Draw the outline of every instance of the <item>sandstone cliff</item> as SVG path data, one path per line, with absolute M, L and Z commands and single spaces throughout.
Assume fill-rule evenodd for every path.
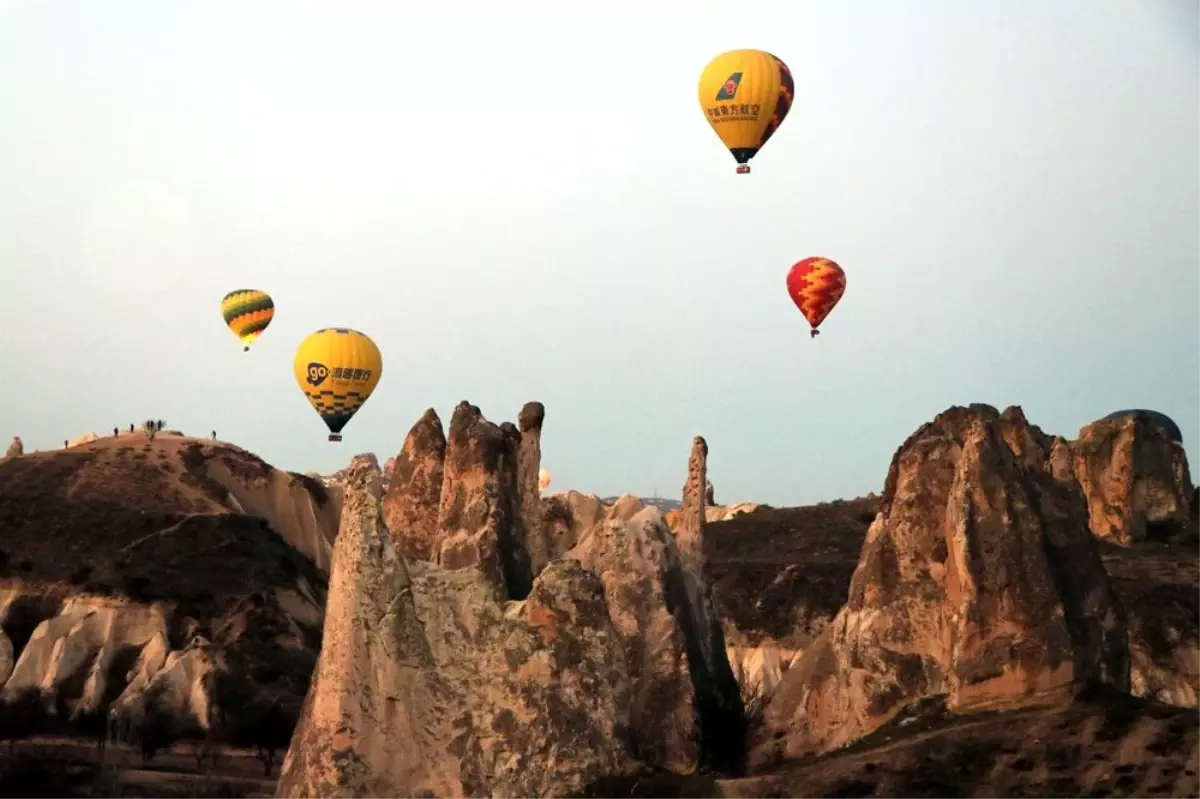
M 394 478 L 383 501 L 385 519 L 398 549 L 407 557 L 434 562 L 450 568 L 477 566 L 489 574 L 501 595 L 519 599 L 528 593 L 532 580 L 563 548 L 548 537 L 539 489 L 541 428 L 546 414 L 540 402 L 527 403 L 518 414 L 519 427 L 508 423 L 497 425 L 484 418 L 479 408 L 464 401 L 455 408 L 447 435 L 435 410 L 429 408 L 411 429 L 395 461 Z
M 620 653 L 597 578 L 568 560 L 545 569 L 525 601 L 506 603 L 495 595 L 494 577 L 474 567 L 450 571 L 415 560 L 410 570 L 382 526 L 378 474 L 364 466 L 351 477 L 330 586 L 324 646 L 302 716 L 282 770 L 277 796 L 547 796 L 575 791 L 601 776 L 626 771 L 631 762 L 625 723 L 629 684 L 621 678 Z
M 880 726 L 907 704 L 925 697 L 945 694 L 950 710 L 963 711 L 1061 701 L 1086 681 L 1103 682 L 1127 691 L 1130 683 L 1130 656 L 1124 611 L 1111 588 L 1094 538 L 1088 533 L 1083 495 L 1043 470 L 1037 456 L 1011 443 L 1034 440 L 1022 417 L 983 406 L 950 409 L 912 435 L 893 458 L 878 516 L 870 526 L 845 606 L 795 667 L 789 670 L 767 706 L 766 728 L 754 757 L 760 763 L 838 747 Z
M 1161 426 L 1138 415 L 1097 421 L 1081 429 L 1076 440 L 1069 443 L 1071 462 L 1070 474 L 1078 481 L 1087 499 L 1090 527 L 1097 536 L 1125 545 L 1151 537 L 1160 539 L 1175 534 L 1188 526 L 1193 488 L 1184 449 Z
M 520 482 L 517 472 L 520 432 L 510 423 L 497 425 L 485 419 L 479 408 L 463 400 L 454 410 L 447 439 L 443 484 L 438 520 L 438 535 L 435 553 L 437 564 L 450 569 L 476 567 L 488 576 L 500 598 L 522 599 L 529 594 L 532 576 L 529 554 L 523 539 L 524 526 L 520 519 L 521 508 L 517 488 Z
M 388 487 L 383 502 L 384 519 L 388 529 L 398 533 L 392 542 L 406 558 L 433 561 L 438 535 L 438 514 L 444 478 L 444 464 L 447 444 L 441 422 L 433 408 L 429 408 L 413 426 L 407 435 L 400 453 L 395 456 L 393 472 L 395 478 Z
M 705 443 L 695 440 L 684 497 L 685 529 L 677 541 L 657 511 L 628 496 L 610 506 L 586 495 L 547 497 L 531 520 L 522 511 L 524 477 L 539 471 L 527 448 L 520 464 L 521 430 L 485 421 L 477 408 L 464 402 L 456 408 L 447 442 L 434 563 L 406 559 L 393 543 L 407 540 L 408 530 L 384 528 L 376 474 L 368 465 L 356 466 L 337 543 L 321 660 L 280 781 L 279 795 L 559 795 L 641 766 L 687 770 L 702 766 L 737 770 L 744 752 L 744 723 L 739 688 L 729 665 L 705 572 L 703 546 Z M 547 543 L 547 564 L 531 581 L 526 597 L 513 600 L 513 563 L 528 562 L 525 540 L 539 532 Z M 429 527 L 412 502 L 397 523 Z M 403 484 L 399 467 L 390 490 L 398 498 L 423 492 Z

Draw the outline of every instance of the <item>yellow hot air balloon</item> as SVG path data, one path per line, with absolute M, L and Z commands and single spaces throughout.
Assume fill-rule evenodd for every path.
M 272 321 L 274 314 L 274 304 L 272 299 L 267 293 L 252 289 L 239 289 L 226 293 L 221 302 L 221 310 L 223 318 L 227 325 L 244 344 L 244 351 L 249 351 L 250 346 Z
M 539 472 L 539 492 L 546 490 L 552 481 L 552 474 L 543 468 Z
M 790 70 L 781 60 L 767 52 L 756 50 L 732 50 L 717 56 L 705 67 L 699 82 L 699 102 L 710 124 L 738 163 L 737 172 L 742 175 L 751 172 L 748 163 L 767 142 L 786 117 L 793 101 L 794 85 Z
M 371 395 L 381 378 L 382 362 L 380 351 L 372 340 L 361 332 L 344 328 L 325 328 L 312 333 L 299 346 L 294 357 L 294 374 L 300 388 L 330 430 L 329 441 L 342 441 L 340 432 Z

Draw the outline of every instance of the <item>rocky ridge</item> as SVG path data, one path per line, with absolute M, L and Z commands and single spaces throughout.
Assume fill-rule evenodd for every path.
M 488 423 L 476 407 L 461 402 L 445 436 L 432 409 L 417 423 L 391 465 L 405 476 L 386 487 L 374 455 L 356 456 L 331 487 L 275 470 L 234 447 L 162 433 L 140 449 L 133 436 L 84 442 L 56 453 L 19 454 L 0 463 L 0 670 L 6 701 L 36 693 L 51 713 L 81 719 L 107 710 L 116 733 L 126 738 L 163 702 L 178 725 L 202 732 L 238 703 L 289 707 L 291 721 L 314 673 L 280 795 L 412 791 L 462 795 L 590 795 L 614 779 L 644 780 L 647 769 L 740 771 L 749 687 L 769 700 L 750 755 L 759 770 L 910 734 L 937 703 L 950 726 L 998 732 L 1005 725 L 970 722 L 987 716 L 1078 720 L 1080 745 L 1099 746 L 1113 735 L 1078 700 L 1116 707 L 1130 694 L 1194 708 L 1200 668 L 1196 493 L 1177 441 L 1137 414 L 1085 426 L 1075 442 L 1044 435 L 1017 409 L 952 408 L 908 438 L 894 457 L 883 496 L 802 509 L 714 508 L 704 439 L 694 440 L 681 510 L 670 520 L 630 495 L 607 502 L 577 491 L 542 496 L 537 483 L 544 407 L 529 403 L 513 425 Z M 1149 716 L 1143 739 L 1121 747 L 1157 758 L 1188 737 L 1176 735 L 1182 717 L 1152 703 L 1120 711 Z M 799 766 L 787 765 L 770 779 L 720 780 L 705 795 L 776 795 Z M 1195 782 L 1195 757 L 1138 777 L 1146 793 Z M 317 563 L 332 564 L 340 595 L 322 632 L 326 579 Z M 1076 783 L 1098 791 L 1113 778 L 1080 770 Z M 993 770 L 1021 770 L 1025 754 L 1000 757 Z M 861 775 L 817 792 L 863 791 Z M 334 560 L 332 518 L 351 553 Z M 880 791 L 907 778 L 889 765 Z M 396 704 L 421 712 L 397 719 Z M 318 649 L 330 656 L 312 672 Z M 114 486 L 142 486 L 124 496 Z
M 326 578 L 317 564 L 328 564 L 338 513 L 337 501 L 309 478 L 276 470 L 235 446 L 165 434 L 100 439 L 69 448 L 0 461 L 0 700 L 13 701 L 32 692 L 61 722 L 109 714 L 117 734 L 130 733 L 147 714 L 147 697 L 181 729 L 203 732 L 211 728 L 218 708 L 240 711 L 258 703 L 282 707 L 296 717 L 319 647 Z
M 727 660 L 703 570 L 704 480 L 707 446 L 698 438 L 693 447 L 683 504 L 684 534 L 673 535 L 657 511 L 632 498 L 609 507 L 585 495 L 550 498 L 531 519 L 526 513 L 532 504 L 523 492 L 536 487 L 537 447 L 522 446 L 523 436 L 540 435 L 540 413 L 521 414 L 539 424 L 494 425 L 466 401 L 455 408 L 442 454 L 429 412 L 412 429 L 397 462 L 414 466 L 396 472 L 397 479 L 382 500 L 377 473 L 367 464 L 356 465 L 346 494 L 324 636 L 327 641 L 283 770 L 278 796 L 378 793 L 387 795 L 563 795 L 604 777 L 649 766 L 684 770 L 700 765 L 735 769 L 743 751 L 741 695 Z M 437 471 L 434 461 L 443 459 L 443 482 L 436 524 L 418 520 L 418 508 L 432 513 L 428 477 Z M 530 542 L 547 548 L 545 566 L 529 556 Z M 437 530 L 433 541 L 418 546 L 409 541 L 411 528 L 426 543 L 429 529 Z M 391 515 L 409 526 L 395 530 L 382 524 Z M 405 486 L 399 474 L 421 475 Z M 429 552 L 429 561 L 402 553 Z

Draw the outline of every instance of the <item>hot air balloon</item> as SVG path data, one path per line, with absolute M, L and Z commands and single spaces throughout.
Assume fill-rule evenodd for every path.
M 838 264 L 828 258 L 812 257 L 796 262 L 787 273 L 786 283 L 789 295 L 811 326 L 810 338 L 818 335 L 818 327 L 843 296 L 846 285 L 845 273 Z
M 544 468 L 539 471 L 539 481 L 538 486 L 539 492 L 544 491 L 550 484 L 552 480 L 552 475 Z
M 705 68 L 699 80 L 699 102 L 710 124 L 738 163 L 737 174 L 745 174 L 751 172 L 748 163 L 767 142 L 786 118 L 793 101 L 794 85 L 790 70 L 781 60 L 767 52 L 756 50 L 734 50 L 717 55 Z
M 1126 417 L 1140 417 L 1141 420 L 1158 425 L 1173 442 L 1182 443 L 1183 439 L 1182 434 L 1177 424 L 1168 416 L 1158 411 L 1146 409 L 1130 409 L 1113 412 L 1102 418 L 1102 421 L 1120 419 Z
M 299 346 L 294 357 L 294 373 L 298 384 L 311 404 L 330 430 L 329 441 L 342 441 L 340 432 L 371 395 L 378 383 L 382 372 L 382 358 L 379 350 L 373 341 L 361 332 L 344 328 L 325 328 L 312 333 Z
M 225 323 L 244 344 L 244 351 L 249 351 L 250 346 L 272 321 L 274 314 L 274 304 L 272 299 L 267 293 L 252 289 L 239 289 L 226 293 L 221 302 L 221 311 Z

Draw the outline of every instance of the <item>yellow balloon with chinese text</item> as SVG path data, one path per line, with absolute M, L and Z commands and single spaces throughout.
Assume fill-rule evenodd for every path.
M 777 130 L 789 112 L 794 97 L 794 83 L 789 69 L 778 57 L 760 50 L 733 50 L 718 55 L 705 68 L 700 78 L 698 92 L 700 104 L 709 123 L 736 160 L 739 174 L 749 173 L 748 161 L 756 155 Z
M 382 359 L 380 351 L 373 341 L 363 333 L 345 328 L 325 328 L 312 333 L 299 346 L 294 357 L 294 375 L 303 393 L 328 427 L 330 441 L 340 441 L 342 430 L 372 394 L 380 379 L 382 371 Z

